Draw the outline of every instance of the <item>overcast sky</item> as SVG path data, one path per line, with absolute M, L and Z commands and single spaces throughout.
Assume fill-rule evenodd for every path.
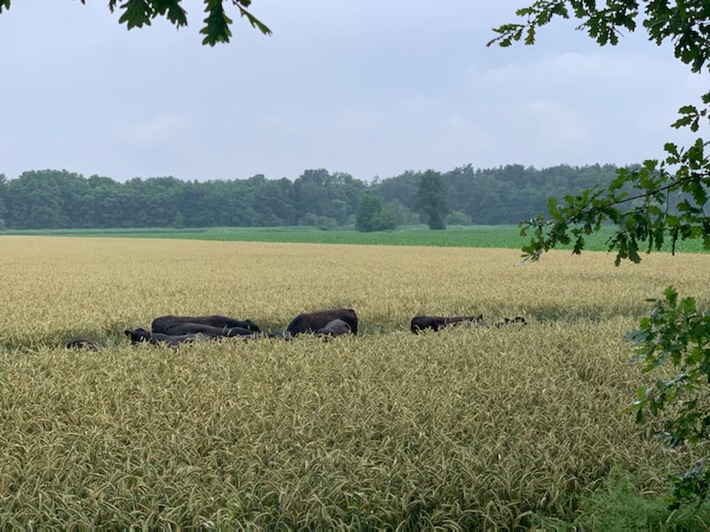
M 690 134 L 669 128 L 679 106 L 695 102 L 707 88 L 708 76 L 693 74 L 673 56 L 671 49 L 650 44 L 642 33 L 625 37 L 617 47 L 599 48 L 571 22 L 562 21 L 544 27 L 535 46 L 486 47 L 494 26 L 515 20 L 514 11 L 533 0 L 301 0 L 254 0 L 251 11 L 272 29 L 273 36 L 263 36 L 234 13 L 233 40 L 228 45 L 202 46 L 198 31 L 204 17 L 200 0 L 183 0 L 191 26 L 178 30 L 164 21 L 128 32 L 108 10 L 106 0 L 36 0 L 15 3 L 0 15 L 0 172 L 12 179 L 28 169 L 64 169 L 87 176 L 98 174 L 121 180 L 171 175 L 181 179 L 242 179 L 260 173 L 269 178 L 296 178 L 306 169 L 324 168 L 331 172 L 348 172 L 358 179 L 387 178 L 409 170 L 449 170 L 469 163 L 479 169 L 514 163 L 541 168 L 559 164 L 632 163 L 660 155 L 664 141 L 688 141 Z

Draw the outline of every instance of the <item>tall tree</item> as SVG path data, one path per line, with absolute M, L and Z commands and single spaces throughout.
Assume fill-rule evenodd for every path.
M 523 248 L 527 256 L 536 259 L 545 251 L 559 244 L 574 241 L 574 253 L 580 253 L 585 244 L 583 236 L 599 230 L 603 222 L 610 221 L 617 225 L 616 234 L 609 240 L 609 250 L 617 253 L 616 264 L 625 258 L 639 263 L 641 244 L 650 252 L 669 240 L 674 251 L 678 239 L 703 238 L 705 249 L 710 249 L 710 215 L 705 211 L 710 195 L 710 161 L 706 153 L 707 142 L 699 137 L 688 147 L 668 143 L 664 145 L 665 156 L 660 160 L 648 159 L 639 168 L 618 170 L 616 178 L 607 188 L 596 187 L 560 202 L 552 197 L 548 204 L 551 221 L 541 215 L 521 225 L 522 233 L 531 235 L 530 243 Z M 666 434 L 675 445 L 686 442 L 707 444 L 710 439 L 710 410 L 706 404 L 710 391 L 710 311 L 701 312 L 693 297 L 680 298 L 674 288 L 668 287 L 652 312 L 628 338 L 634 342 L 638 361 L 643 362 L 645 371 L 652 371 L 663 365 L 671 364 L 677 373 L 669 380 L 658 378 L 652 387 L 640 389 L 637 404 L 637 420 L 661 416 Z M 669 40 L 677 58 L 697 73 L 708 73 L 710 64 L 710 3 L 706 0 L 653 0 L 649 1 L 625 0 L 606 2 L 600 8 L 594 0 L 539 0 L 516 12 L 525 22 L 502 25 L 494 30 L 499 35 L 489 42 L 509 47 L 515 40 L 534 45 L 537 30 L 555 17 L 574 17 L 581 22 L 578 28 L 585 31 L 600 45 L 617 44 L 622 30 L 635 31 L 640 20 L 650 40 L 659 45 Z M 706 459 L 692 469 L 674 479 L 676 506 L 689 500 L 703 501 L 710 493 L 710 468 Z M 684 105 L 672 127 L 688 127 L 694 132 L 707 125 L 710 114 L 710 91 L 700 97 L 700 105 Z M 674 192 L 682 197 L 674 210 L 670 208 L 668 198 Z
M 371 192 L 367 192 L 362 197 L 359 203 L 356 215 L 356 222 L 355 226 L 358 231 L 365 232 L 391 230 L 395 228 L 397 224 L 397 213 L 392 207 L 385 205 L 381 197 L 375 193 Z
M 446 191 L 440 173 L 432 170 L 427 170 L 422 176 L 419 182 L 417 195 L 419 208 L 423 214 L 430 229 L 437 230 L 442 230 L 446 228 L 444 221 L 444 217 L 446 213 Z

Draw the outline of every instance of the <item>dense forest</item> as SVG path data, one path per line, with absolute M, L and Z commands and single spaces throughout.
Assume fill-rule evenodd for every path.
M 259 174 L 247 179 L 198 181 L 182 181 L 171 177 L 137 178 L 122 182 L 96 175 L 88 177 L 62 170 L 26 171 L 14 180 L 0 174 L 0 228 L 15 229 L 113 228 L 146 227 L 271 226 L 309 225 L 325 229 L 353 225 L 360 200 L 366 195 L 377 195 L 401 225 L 420 222 L 421 209 L 417 193 L 423 172 L 408 171 L 398 176 L 367 183 L 344 173 L 331 173 L 323 169 L 306 171 L 294 181 L 284 178 L 272 181 Z M 446 222 L 450 224 L 513 224 L 546 211 L 547 197 L 578 193 L 597 184 L 605 188 L 615 176 L 616 167 L 612 165 L 594 165 L 579 167 L 563 165 L 542 169 L 513 165 L 483 170 L 467 165 L 441 174 L 446 200 Z

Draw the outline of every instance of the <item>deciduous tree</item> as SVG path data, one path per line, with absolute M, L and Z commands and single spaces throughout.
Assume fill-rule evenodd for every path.
M 446 228 L 444 221 L 444 217 L 446 214 L 446 191 L 440 173 L 432 170 L 427 170 L 420 179 L 417 194 L 419 207 L 424 216 L 429 228 L 435 230 L 442 230 Z
M 395 228 L 397 223 L 397 215 L 396 211 L 384 204 L 381 197 L 374 193 L 369 192 L 364 194 L 359 203 L 356 215 L 356 229 L 362 232 L 366 232 L 390 230 Z

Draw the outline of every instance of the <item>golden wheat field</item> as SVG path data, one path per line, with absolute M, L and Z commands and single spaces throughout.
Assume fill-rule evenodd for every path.
M 452 529 L 529 527 L 544 517 L 567 519 L 575 515 L 577 496 L 597 489 L 613 469 L 637 474 L 648 493 L 660 492 L 665 473 L 696 458 L 687 450 L 667 450 L 625 412 L 643 379 L 639 367 L 628 364 L 631 348 L 621 338 L 651 306 L 643 299 L 658 296 L 672 283 L 682 295 L 696 295 L 704 308 L 710 303 L 710 255 L 650 255 L 639 265 L 613 266 L 613 256 L 602 253 L 549 252 L 540 263 L 519 265 L 517 250 L 358 246 L 50 237 L 0 237 L 0 527 L 157 528 L 347 528 Z M 166 314 L 222 314 L 253 320 L 265 331 L 284 327 L 300 311 L 349 306 L 357 311 L 360 323 L 358 337 L 248 340 L 230 339 L 186 345 L 177 350 L 144 344 L 131 346 L 123 329 L 149 326 L 154 317 Z M 529 325 L 498 328 L 462 327 L 415 336 L 408 331 L 414 314 L 481 314 L 490 322 L 522 314 Z M 97 353 L 63 348 L 67 338 L 88 335 L 104 347 Z

